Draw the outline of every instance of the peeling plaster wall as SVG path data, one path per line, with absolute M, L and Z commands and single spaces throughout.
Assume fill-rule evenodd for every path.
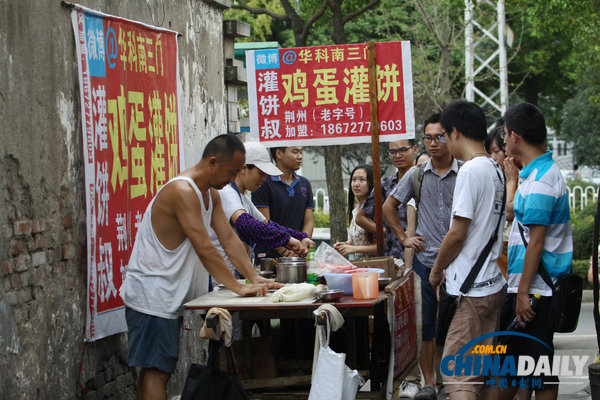
M 60 399 L 84 398 L 78 383 L 78 374 L 81 366 L 79 381 L 90 398 L 135 399 L 136 370 L 127 367 L 127 339 L 124 333 L 84 345 L 87 266 L 84 186 L 79 90 L 74 38 L 69 8 L 62 7 L 59 0 L 0 0 L 0 330 L 0 398 L 21 399 L 43 398 Z M 210 138 L 226 131 L 226 102 L 223 75 L 222 11 L 200 0 L 82 0 L 79 4 L 103 12 L 179 31 L 180 95 L 180 131 L 183 136 L 185 168 L 199 161 L 203 147 Z M 183 330 L 179 366 L 169 385 L 169 395 L 180 394 L 189 363 L 202 361 L 205 356 L 204 345 L 197 337 L 198 319 L 185 322 L 193 330 Z

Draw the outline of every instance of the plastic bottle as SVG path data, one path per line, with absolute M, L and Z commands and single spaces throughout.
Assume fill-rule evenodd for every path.
M 516 316 L 506 329 L 508 331 L 516 330 L 522 328 L 523 328 L 519 323 L 518 319 Z M 530 307 L 531 307 L 534 312 L 542 295 L 535 293 L 533 297 L 530 300 Z M 526 325 L 525 321 L 522 322 Z
M 306 256 L 306 261 L 313 261 L 315 258 L 315 245 L 311 245 L 309 248 L 308 252 Z
M 315 246 L 311 245 L 308 252 L 306 256 L 307 266 L 307 282 L 317 285 L 321 282 L 317 273 L 319 264 L 315 260 Z

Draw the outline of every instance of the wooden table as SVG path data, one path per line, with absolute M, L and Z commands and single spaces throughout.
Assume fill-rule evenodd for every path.
M 361 350 L 366 350 L 371 359 L 369 370 L 360 372 L 370 377 L 372 391 L 380 392 L 386 379 L 389 356 L 389 348 L 383 344 L 390 342 L 390 333 L 386 315 L 387 300 L 392 294 L 381 291 L 376 299 L 368 300 L 357 300 L 350 296 L 344 296 L 339 301 L 326 303 L 312 300 L 293 302 L 271 303 L 270 296 L 262 297 L 242 297 L 227 289 L 221 289 L 209 293 L 185 304 L 185 308 L 191 310 L 207 310 L 213 307 L 218 307 L 226 309 L 231 312 L 238 312 L 241 320 L 246 321 L 272 319 L 307 319 L 314 320 L 313 311 L 323 304 L 333 304 L 344 317 L 347 334 L 346 338 L 348 347 L 347 362 L 351 368 L 355 368 L 357 363 L 357 355 Z M 279 387 L 289 384 L 310 384 L 310 375 L 292 379 L 279 378 L 271 379 L 259 379 L 243 380 L 242 383 L 246 389 L 254 389 L 264 387 Z M 357 338 L 355 331 L 355 318 L 373 316 L 374 320 L 374 328 L 372 338 Z M 249 330 L 245 328 L 244 341 L 248 339 Z M 313 348 L 305 350 L 312 354 Z

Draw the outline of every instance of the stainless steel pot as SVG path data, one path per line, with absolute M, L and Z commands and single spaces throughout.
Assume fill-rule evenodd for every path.
M 299 283 L 306 282 L 307 278 L 307 270 L 306 259 L 299 257 L 283 257 L 276 260 L 277 281 L 281 283 Z
M 261 258 L 260 261 L 260 270 L 263 271 L 268 271 L 272 273 L 273 274 L 275 274 L 275 265 L 272 258 Z

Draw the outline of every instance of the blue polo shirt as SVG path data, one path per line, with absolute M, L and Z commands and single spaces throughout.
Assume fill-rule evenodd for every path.
M 310 182 L 305 178 L 299 175 L 293 174 L 293 179 L 290 186 L 278 176 L 268 176 L 264 184 L 256 191 L 252 193 L 252 201 L 257 208 L 264 207 L 269 208 L 270 216 L 270 220 L 287 227 L 298 231 L 302 231 L 305 209 L 314 209 L 313 193 Z M 267 252 L 268 257 L 279 257 L 276 253 L 257 246 L 257 253 Z
M 535 159 L 519 173 L 519 186 L 515 196 L 514 209 L 515 221 L 512 226 L 508 244 L 508 293 L 517 293 L 524 262 L 526 249 L 521 237 L 517 221 L 521 223 L 524 228 L 525 238 L 529 242 L 529 225 L 541 225 L 546 226 L 544 245 L 542 253 L 542 263 L 555 282 L 557 276 L 571 272 L 571 266 L 573 249 L 571 223 L 567 188 L 559 168 L 552 158 L 552 152 L 549 151 Z M 531 283 L 530 293 L 538 293 L 544 296 L 551 296 L 552 292 L 538 273 Z

